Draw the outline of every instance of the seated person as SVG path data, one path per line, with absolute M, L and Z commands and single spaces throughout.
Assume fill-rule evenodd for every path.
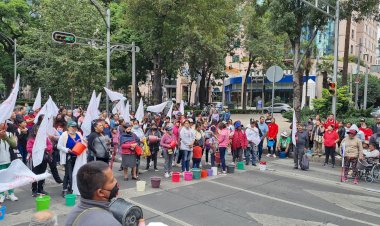
M 285 130 L 283 133 L 282 131 L 278 144 L 277 142 L 277 146 L 276 148 L 278 152 L 285 152 L 287 157 L 288 154 L 289 148 L 291 142 L 291 138 L 290 138 L 288 133 Z
M 368 150 L 363 150 L 363 154 L 365 157 L 368 163 L 374 163 L 372 162 L 376 161 L 374 160 L 379 158 L 379 152 L 376 148 L 376 144 L 375 143 L 371 143 L 370 145 L 369 143 L 369 147 Z
M 117 196 L 119 188 L 117 181 L 114 176 L 112 171 L 107 163 L 100 161 L 93 161 L 82 166 L 77 173 L 77 185 L 81 196 L 80 203 L 73 208 L 67 217 L 65 225 L 68 226 L 122 226 L 114 217 L 112 213 L 108 210 L 111 200 Z
M 369 141 L 367 140 L 362 143 L 363 151 L 364 153 L 364 151 L 368 151 L 369 147 Z

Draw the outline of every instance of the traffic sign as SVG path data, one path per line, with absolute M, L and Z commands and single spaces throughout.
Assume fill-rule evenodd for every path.
M 266 74 L 267 78 L 270 82 L 279 82 L 283 77 L 284 72 L 282 68 L 278 66 L 272 66 L 267 70 Z
M 76 36 L 74 34 L 65 32 L 58 31 L 54 31 L 52 34 L 52 37 L 53 41 L 60 43 L 67 44 L 75 44 L 76 42 Z

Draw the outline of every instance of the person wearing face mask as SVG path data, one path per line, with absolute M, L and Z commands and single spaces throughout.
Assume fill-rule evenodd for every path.
M 124 181 L 128 181 L 128 168 L 132 168 L 132 179 L 134 180 L 138 180 L 137 176 L 136 167 L 136 157 L 135 150 L 136 146 L 138 146 L 139 139 L 138 138 L 135 134 L 131 132 L 131 126 L 128 122 L 125 125 L 125 131 L 121 132 L 120 137 L 121 151 L 122 161 L 121 166 L 123 169 L 124 177 Z
M 79 204 L 74 207 L 68 215 L 66 219 L 65 226 L 121 226 L 121 225 L 109 210 L 109 206 L 112 199 L 117 197 L 119 189 L 119 186 L 117 180 L 114 176 L 112 171 L 106 163 L 99 161 L 95 161 L 83 165 L 79 170 L 77 175 L 78 187 L 81 196 Z
M 77 123 L 74 121 L 70 121 L 68 124 L 68 131 L 63 132 L 58 141 L 57 147 L 60 152 L 60 164 L 65 166 L 65 173 L 63 181 L 63 185 L 62 196 L 63 198 L 68 193 L 72 193 L 73 175 L 73 171 L 76 161 L 77 157 L 72 151 L 77 142 L 83 142 L 83 138 L 81 134 L 77 130 Z
M 174 152 L 172 144 L 176 143 L 177 142 L 177 138 L 176 137 L 173 133 L 173 127 L 172 125 L 168 125 L 165 129 L 165 133 L 162 138 L 160 142 L 160 146 L 163 148 L 163 152 L 165 160 L 164 167 L 165 173 L 165 177 L 167 178 L 171 175 L 172 171 L 172 166 L 173 156 Z
M 109 161 L 110 155 L 110 150 L 109 145 L 111 142 L 111 138 L 104 134 L 104 121 L 105 120 L 99 119 L 92 122 L 92 132 L 88 137 L 88 139 L 89 161 L 97 161 L 97 160 L 106 162 L 108 165 Z
M 139 141 L 138 140 L 138 144 L 141 148 L 143 143 L 143 142 L 145 138 L 145 135 L 142 129 L 138 120 L 134 120 L 133 122 L 133 126 L 131 132 L 134 133 L 137 137 Z M 136 157 L 136 171 L 138 175 L 139 173 L 139 169 L 141 157 L 142 156 L 138 155 Z
M 342 141 L 342 145 L 344 145 L 344 168 L 344 175 L 341 181 L 343 182 L 347 182 L 349 178 L 347 178 L 350 165 L 351 165 L 353 171 L 354 183 L 354 184 L 358 184 L 358 172 L 357 165 L 358 159 L 362 160 L 364 159 L 363 152 L 363 148 L 361 140 L 356 137 L 357 131 L 353 129 L 352 129 L 348 131 L 348 137 L 347 137 Z
M 151 161 L 153 161 L 155 171 L 158 171 L 157 166 L 157 154 L 159 151 L 159 145 L 161 137 L 161 133 L 158 129 L 157 125 L 154 123 L 153 123 L 150 128 L 145 135 L 146 139 L 147 137 L 149 147 L 151 154 L 152 155 L 147 157 L 147 161 L 146 170 L 148 170 L 151 165 Z

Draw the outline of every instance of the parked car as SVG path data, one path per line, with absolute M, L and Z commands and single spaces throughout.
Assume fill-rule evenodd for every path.
M 371 116 L 376 117 L 374 118 L 380 117 L 380 107 L 379 107 L 375 109 L 371 112 Z
M 292 110 L 291 106 L 287 104 L 283 103 L 275 103 L 273 106 L 273 112 L 276 113 L 282 113 L 287 112 Z M 264 112 L 272 112 L 272 106 L 268 106 L 270 107 L 264 107 Z
M 223 103 L 221 102 L 213 102 L 211 103 L 217 110 L 222 111 L 223 107 Z

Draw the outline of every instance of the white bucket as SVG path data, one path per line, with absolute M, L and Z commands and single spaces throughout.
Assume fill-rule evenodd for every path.
M 213 167 L 211 168 L 213 172 L 213 176 L 219 175 L 217 174 L 218 168 L 217 167 Z
M 259 164 L 259 167 L 260 171 L 265 171 L 266 169 L 266 165 L 262 164 Z
M 138 192 L 144 192 L 145 191 L 146 181 L 137 181 L 136 184 L 136 188 Z

